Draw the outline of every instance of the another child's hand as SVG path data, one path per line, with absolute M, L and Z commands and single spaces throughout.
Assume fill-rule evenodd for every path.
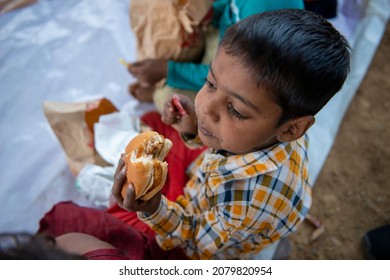
M 166 60 L 158 59 L 147 59 L 133 63 L 128 65 L 128 70 L 138 81 L 142 87 L 148 87 L 153 86 L 161 80 L 167 77 L 168 69 L 168 63 Z
M 154 87 L 156 86 L 141 87 L 141 86 L 137 81 L 136 83 L 130 84 L 128 88 L 128 92 L 135 98 L 139 101 L 142 102 L 152 103 L 153 101 L 153 96 L 156 88 Z
M 161 192 L 159 192 L 150 199 L 146 201 L 140 200 L 141 199 L 135 200 L 135 194 L 134 187 L 131 183 L 128 187 L 125 198 L 122 197 L 121 192 L 127 180 L 126 175 L 126 169 L 123 157 L 124 155 L 122 154 L 119 160 L 117 168 L 114 177 L 114 183 L 112 187 L 112 194 L 114 198 L 117 202 L 119 206 L 129 211 L 137 211 L 146 213 L 149 215 L 153 214 L 158 208 L 160 204 L 161 196 Z
M 165 102 L 164 109 L 162 113 L 162 121 L 166 124 L 170 125 L 176 129 L 179 133 L 195 135 L 197 134 L 197 119 L 193 102 L 185 95 L 174 94 L 170 99 Z M 179 106 L 175 103 L 180 102 Z M 181 106 L 183 108 L 177 108 Z

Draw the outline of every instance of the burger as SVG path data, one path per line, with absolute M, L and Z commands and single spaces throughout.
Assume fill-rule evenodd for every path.
M 126 172 L 127 180 L 123 187 L 121 194 L 123 198 L 126 196 L 126 192 L 129 184 L 133 184 L 135 189 L 135 199 L 148 200 L 161 190 L 165 183 L 168 171 L 168 165 L 165 159 L 172 147 L 172 142 L 168 139 L 154 131 L 147 131 L 141 133 L 132 139 L 128 144 L 125 150 L 124 160 L 126 168 Z

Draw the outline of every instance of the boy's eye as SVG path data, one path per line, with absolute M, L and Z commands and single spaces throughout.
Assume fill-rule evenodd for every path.
M 213 90 L 216 90 L 217 88 L 215 85 L 206 78 L 205 81 L 205 83 L 208 87 L 209 88 Z
M 227 108 L 230 114 L 235 118 L 240 119 L 238 120 L 246 119 L 246 117 L 239 112 L 233 107 L 232 103 L 228 102 L 230 103 L 227 103 Z

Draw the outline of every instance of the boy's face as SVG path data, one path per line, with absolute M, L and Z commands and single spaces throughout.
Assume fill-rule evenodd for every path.
M 216 56 L 211 64 L 206 83 L 198 93 L 195 100 L 195 108 L 198 119 L 198 132 L 199 136 L 205 145 L 216 150 L 225 150 L 234 154 L 242 154 L 266 148 L 277 142 L 277 135 L 279 131 L 277 124 L 282 114 L 282 109 L 268 96 L 263 88 L 256 85 L 251 70 L 243 66 L 239 58 L 230 55 L 225 52 L 223 48 L 219 48 Z

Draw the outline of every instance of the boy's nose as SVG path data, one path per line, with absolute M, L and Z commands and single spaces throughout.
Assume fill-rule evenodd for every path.
M 218 122 L 220 118 L 220 107 L 221 105 L 217 97 L 210 97 L 204 105 L 204 113 L 214 122 Z

